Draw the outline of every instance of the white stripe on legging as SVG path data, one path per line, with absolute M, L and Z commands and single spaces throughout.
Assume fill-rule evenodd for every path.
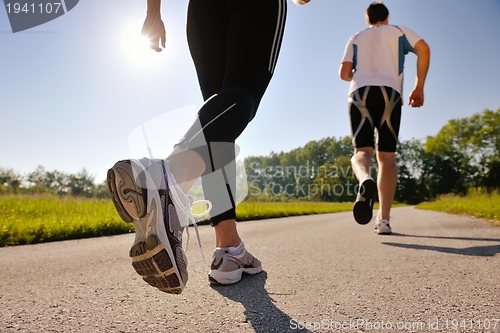
M 227 112 L 235 106 L 236 106 L 236 103 L 234 103 L 213 119 L 204 126 L 194 135 L 192 137 L 188 142 L 187 144 L 188 144 L 202 132 L 212 123 Z M 216 96 L 218 95 L 213 95 L 209 100 Z M 208 100 L 207 101 L 208 103 Z
M 278 59 L 279 49 L 283 36 L 284 25 L 286 12 L 285 7 L 286 9 L 286 0 L 278 0 L 279 4 L 277 24 L 274 38 L 269 65 L 268 70 L 273 74 Z

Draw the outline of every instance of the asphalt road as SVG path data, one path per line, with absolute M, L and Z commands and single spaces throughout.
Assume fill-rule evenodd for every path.
M 297 332 L 500 332 L 500 228 L 482 220 L 403 207 L 393 210 L 391 222 L 394 234 L 389 236 L 375 235 L 373 223 L 363 226 L 355 224 L 351 212 L 244 222 L 237 225 L 248 250 L 262 260 L 264 271 L 256 276 L 246 276 L 237 284 L 230 286 L 210 286 L 207 277 L 215 235 L 209 226 L 199 227 L 207 258 L 202 258 L 193 233 L 188 251 L 190 277 L 186 288 L 180 296 L 160 292 L 144 283 L 131 267 L 128 251 L 134 234 L 24 246 L 0 248 L 0 332 Z

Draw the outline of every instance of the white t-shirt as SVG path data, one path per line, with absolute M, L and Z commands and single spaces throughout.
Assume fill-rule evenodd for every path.
M 387 86 L 392 88 L 402 94 L 404 62 L 405 55 L 409 52 L 414 52 L 413 47 L 421 38 L 411 30 L 407 28 L 390 25 L 376 25 L 359 32 L 352 36 L 347 43 L 342 62 L 353 62 L 355 71 L 350 85 L 349 94 L 358 89 L 365 86 Z

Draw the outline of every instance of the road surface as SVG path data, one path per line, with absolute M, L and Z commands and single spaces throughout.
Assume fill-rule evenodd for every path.
M 209 225 L 199 227 L 207 258 L 202 258 L 193 233 L 187 253 L 189 261 L 189 282 L 181 295 L 172 295 L 160 292 L 144 283 L 131 267 L 128 251 L 133 240 L 134 234 L 23 246 L 0 248 L 0 332 L 311 332 L 500 332 L 500 227 L 483 220 L 404 207 L 393 209 L 391 223 L 394 234 L 389 236 L 375 235 L 373 222 L 364 226 L 355 224 L 351 212 L 242 222 L 238 227 L 247 249 L 262 260 L 264 271 L 257 276 L 246 276 L 237 284 L 230 286 L 210 286 L 207 277 L 215 236 Z

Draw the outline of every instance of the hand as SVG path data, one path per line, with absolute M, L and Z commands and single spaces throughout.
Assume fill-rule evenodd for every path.
M 165 36 L 166 34 L 164 24 L 159 15 L 154 17 L 147 16 L 142 29 L 142 35 L 149 39 L 150 48 L 158 52 L 162 51 L 161 47 L 165 48 Z
M 424 102 L 424 95 L 423 88 L 415 88 L 412 92 L 409 97 L 409 105 L 413 107 L 418 107 L 416 108 L 423 106 Z
M 290 0 L 295 4 L 301 6 L 306 4 L 310 2 L 310 0 Z

